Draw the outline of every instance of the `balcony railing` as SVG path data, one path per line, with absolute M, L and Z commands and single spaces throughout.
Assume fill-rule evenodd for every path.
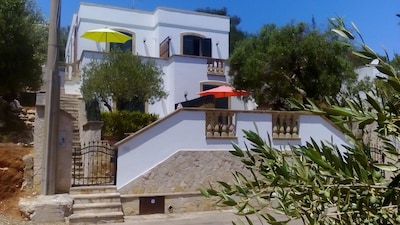
M 206 111 L 206 137 L 235 137 L 236 135 L 234 120 L 235 112 L 229 111 Z
M 272 114 L 272 137 L 275 139 L 299 139 L 299 125 L 298 118 L 299 118 L 298 114 L 287 112 L 277 112 Z
M 208 74 L 213 75 L 225 75 L 224 65 L 224 61 L 220 59 L 207 59 L 207 70 Z
M 236 113 L 235 111 L 225 110 L 213 110 L 211 111 L 206 111 L 206 137 L 219 137 L 224 138 L 236 137 L 236 125 L 234 120 Z M 292 112 L 272 112 L 272 139 L 299 139 L 299 114 Z

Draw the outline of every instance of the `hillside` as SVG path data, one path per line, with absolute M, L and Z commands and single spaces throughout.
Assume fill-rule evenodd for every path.
M 20 214 L 18 207 L 18 201 L 20 197 L 28 196 L 32 194 L 30 190 L 21 190 L 21 188 L 23 181 L 24 163 L 22 159 L 24 155 L 32 153 L 33 147 L 25 147 L 19 146 L 15 144 L 6 144 L 0 143 L 0 224 L 15 224 L 9 221 L 14 221 L 16 225 L 17 222 L 23 220 Z M 8 223 L 4 223 L 6 219 Z

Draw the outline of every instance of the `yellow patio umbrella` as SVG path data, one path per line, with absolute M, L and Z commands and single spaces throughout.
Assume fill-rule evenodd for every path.
M 98 42 L 107 42 L 120 43 L 124 43 L 129 40 L 131 39 L 131 37 L 120 32 L 107 28 L 101 28 L 99 29 L 89 30 L 84 33 L 81 37 L 89 39 Z

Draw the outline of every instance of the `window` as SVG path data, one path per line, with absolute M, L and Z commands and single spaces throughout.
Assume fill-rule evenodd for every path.
M 212 57 L 211 43 L 211 39 L 209 38 L 203 38 L 199 36 L 191 35 L 184 35 L 183 38 L 183 52 L 181 52 L 185 55 L 191 55 L 208 57 Z
M 228 97 L 224 98 L 215 98 L 214 102 L 215 106 L 215 108 L 222 109 L 229 109 L 229 102 Z M 221 85 L 211 84 L 203 84 L 202 87 L 202 91 L 208 90 L 219 86 Z
M 110 42 L 109 44 L 110 48 L 108 49 L 112 50 L 115 49 L 119 49 L 123 51 L 133 52 L 133 34 L 128 32 L 119 31 L 119 32 L 129 36 L 132 38 L 124 43 L 116 43 Z

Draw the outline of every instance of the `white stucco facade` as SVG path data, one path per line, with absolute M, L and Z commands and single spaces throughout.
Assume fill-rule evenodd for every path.
M 159 44 L 168 37 L 170 38 L 170 47 L 171 55 L 177 55 L 181 54 L 181 34 L 188 33 L 192 33 L 205 36 L 212 39 L 212 58 L 227 59 L 229 54 L 229 32 L 230 26 L 229 17 L 167 8 L 157 8 L 154 12 L 149 12 L 132 9 L 123 8 L 86 3 L 81 3 L 78 11 L 73 17 L 71 23 L 71 28 L 67 45 L 67 61 L 72 59 L 74 38 L 78 38 L 77 54 L 79 58 L 84 50 L 99 51 L 106 49 L 106 43 L 99 43 L 79 37 L 88 30 L 102 28 L 106 27 L 120 31 L 130 32 L 134 34 L 134 43 L 135 49 L 134 53 L 142 56 L 153 57 L 159 57 Z
M 65 86 L 66 93 L 75 94 L 80 94 L 80 78 L 81 72 L 85 65 L 93 59 L 102 57 L 102 53 L 108 51 L 109 47 L 108 43 L 92 41 L 81 37 L 87 30 L 97 29 L 106 27 L 132 35 L 132 53 L 142 56 L 144 60 L 154 60 L 161 69 L 164 82 L 164 89 L 168 93 L 168 97 L 154 104 L 150 104 L 146 107 L 148 112 L 158 114 L 161 118 L 175 111 L 175 105 L 187 100 L 191 100 L 199 97 L 198 92 L 202 91 L 202 84 L 220 85 L 229 83 L 228 68 L 225 62 L 229 55 L 229 41 L 230 21 L 229 17 L 167 8 L 159 8 L 151 12 L 87 3 L 81 3 L 78 12 L 73 16 L 66 48 L 66 62 L 67 66 Z M 210 56 L 204 56 L 200 53 L 184 54 L 184 35 L 197 37 L 201 40 L 208 39 L 211 51 Z M 228 105 L 232 109 L 254 109 L 254 105 L 243 102 L 236 98 L 231 98 Z M 219 68 L 217 73 L 210 71 L 210 66 Z M 162 55 L 167 45 L 167 56 Z
M 206 154 L 210 151 L 233 151 L 232 142 L 237 144 L 244 149 L 251 144 L 244 137 L 243 130 L 258 132 L 260 136 L 265 140 L 272 139 L 272 147 L 284 150 L 289 150 L 291 146 L 302 146 L 311 141 L 311 138 L 318 143 L 322 142 L 335 144 L 343 153 L 345 150 L 343 146 L 349 146 L 347 139 L 334 125 L 319 115 L 313 115 L 309 113 L 298 113 L 298 138 L 272 138 L 273 130 L 273 115 L 280 112 L 256 111 L 243 111 L 235 112 L 235 116 L 234 123 L 236 128 L 234 137 L 226 137 L 210 138 L 205 135 L 205 119 L 207 110 L 182 109 L 167 117 L 150 127 L 117 143 L 118 150 L 117 186 L 119 190 L 140 176 L 149 171 L 175 154 L 180 151 L 202 151 Z
M 229 55 L 229 41 L 230 21 L 229 17 L 167 8 L 158 8 L 152 12 L 86 3 L 81 3 L 79 11 L 73 16 L 66 49 L 66 60 L 67 68 L 64 88 L 66 93 L 80 94 L 81 72 L 85 65 L 93 59 L 100 59 L 109 48 L 109 44 L 96 42 L 80 37 L 88 30 L 107 27 L 132 35 L 132 53 L 141 56 L 144 61 L 152 59 L 161 70 L 164 88 L 168 95 L 165 99 L 146 106 L 147 112 L 159 115 L 161 119 L 114 145 L 118 148 L 117 169 L 117 186 L 119 190 L 135 186 L 134 181 L 180 153 L 194 152 L 217 153 L 232 151 L 232 141 L 244 149 L 246 141 L 243 130 L 259 131 L 262 138 L 266 139 L 273 134 L 272 144 L 275 148 L 286 149 L 290 146 L 304 145 L 313 138 L 318 142 L 323 141 L 334 143 L 338 146 L 348 145 L 344 135 L 334 126 L 322 117 L 308 113 L 254 111 L 255 104 L 232 97 L 227 99 L 227 109 L 191 108 L 175 109 L 177 104 L 198 98 L 198 93 L 207 87 L 229 84 L 228 67 L 225 62 Z M 211 44 L 208 56 L 185 53 L 184 37 L 193 36 L 206 43 Z M 176 176 L 170 183 L 178 182 L 181 176 Z M 150 186 L 142 194 L 149 193 Z

